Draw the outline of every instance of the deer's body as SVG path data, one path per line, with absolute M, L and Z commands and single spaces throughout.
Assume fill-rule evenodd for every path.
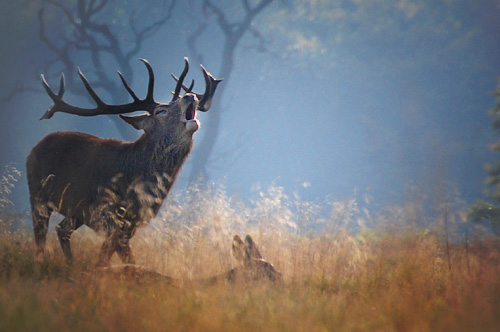
M 135 142 L 125 142 L 113 139 L 104 139 L 78 132 L 56 132 L 45 137 L 33 148 L 27 158 L 27 173 L 35 237 L 40 252 L 44 249 L 50 214 L 55 211 L 65 217 L 57 227 L 58 236 L 66 258 L 71 261 L 70 237 L 73 231 L 82 225 L 107 232 L 107 237 L 101 249 L 98 265 L 106 266 L 115 250 L 125 263 L 133 263 L 129 242 L 137 226 L 148 221 L 155 216 L 174 182 L 193 145 L 192 135 L 199 127 L 199 122 L 196 118 L 196 108 L 206 111 L 216 86 L 207 87 L 206 97 L 189 92 L 179 98 L 179 91 L 183 77 L 179 80 L 173 100 L 167 104 L 155 103 L 152 98 L 153 77 L 149 64 L 145 62 L 151 75 L 147 99 L 139 100 L 124 81 L 125 86 L 134 99 L 133 103 L 120 106 L 99 105 L 100 100 L 96 100 L 99 112 L 109 112 L 122 113 L 121 107 L 127 112 L 145 108 L 149 113 L 133 116 L 121 116 L 124 120 L 136 128 L 144 130 L 144 134 Z M 54 112 L 60 111 L 82 115 L 95 115 L 96 110 L 80 109 L 66 104 L 62 99 L 62 92 L 56 95 L 46 86 L 55 103 L 43 117 L 51 117 Z M 85 78 L 81 75 L 91 96 L 93 92 Z
M 103 139 L 87 134 L 76 132 L 57 132 L 48 135 L 35 146 L 27 158 L 27 173 L 32 205 L 45 204 L 47 209 L 55 210 L 64 216 L 85 220 L 83 223 L 95 229 L 89 217 L 99 208 L 106 190 L 134 190 L 133 186 L 139 183 L 145 183 L 147 187 L 161 185 L 159 199 L 164 199 L 191 149 L 193 144 L 191 137 L 185 137 L 174 142 L 165 136 L 163 142 L 150 139 L 144 135 L 135 142 L 124 142 L 112 139 Z M 118 188 L 120 183 L 126 185 L 126 188 Z M 164 180 L 158 185 L 158 179 Z M 126 196 L 126 192 L 121 192 L 122 196 Z

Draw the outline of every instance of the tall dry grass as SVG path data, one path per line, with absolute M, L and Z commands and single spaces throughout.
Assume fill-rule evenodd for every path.
M 136 282 L 128 279 L 96 275 L 92 273 L 103 238 L 84 227 L 73 234 L 72 243 L 75 259 L 72 267 L 66 265 L 54 232 L 50 232 L 45 257 L 35 260 L 32 235 L 22 230 L 12 230 L 12 214 L 5 208 L 0 215 L 0 331 L 276 331 L 498 331 L 500 327 L 500 243 L 493 239 L 472 242 L 449 241 L 447 249 L 442 230 L 405 227 L 409 220 L 421 218 L 413 206 L 391 209 L 373 217 L 353 200 L 329 203 L 329 211 L 322 213 L 318 205 L 287 197 L 281 188 L 273 187 L 262 193 L 250 205 L 228 196 L 222 188 L 201 188 L 195 186 L 183 195 L 172 195 L 160 216 L 148 226 L 139 230 L 131 243 L 137 262 L 143 266 L 182 280 L 197 279 L 219 274 L 236 265 L 229 253 L 233 234 L 251 234 L 264 257 L 283 273 L 283 284 L 272 284 L 266 282 L 206 285 L 187 283 L 174 286 L 161 282 Z M 448 214 L 450 231 L 460 222 L 460 211 Z M 434 225 L 444 225 L 437 216 Z M 355 233 L 347 231 L 355 227 L 359 230 Z M 120 263 L 115 256 L 112 263 Z M 376 229 L 366 225 L 378 225 Z

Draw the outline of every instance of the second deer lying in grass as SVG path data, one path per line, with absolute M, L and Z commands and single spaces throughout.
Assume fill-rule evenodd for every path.
M 193 281 L 193 282 L 203 284 L 213 284 L 219 282 L 226 282 L 233 283 L 242 281 L 247 282 L 263 280 L 274 282 L 282 282 L 282 275 L 275 268 L 272 264 L 263 259 L 261 254 L 251 236 L 247 235 L 244 242 L 238 235 L 234 235 L 232 245 L 232 255 L 238 261 L 239 265 L 231 270 L 219 275 L 203 279 Z M 144 268 L 134 264 L 127 264 L 100 268 L 96 271 L 101 275 L 108 275 L 137 281 L 138 283 L 163 282 L 170 284 L 179 284 L 181 281 L 155 271 Z
M 258 280 L 280 281 L 282 277 L 281 273 L 276 270 L 272 264 L 263 259 L 255 243 L 250 235 L 246 235 L 244 243 L 238 235 L 233 236 L 232 251 L 232 256 L 241 264 L 238 266 L 220 276 L 214 277 L 214 282 L 221 279 L 233 282 L 238 279 L 241 278 L 247 281 Z

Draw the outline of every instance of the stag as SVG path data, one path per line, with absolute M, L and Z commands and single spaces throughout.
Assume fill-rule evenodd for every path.
M 83 116 L 91 116 L 105 114 L 119 114 L 122 119 L 136 129 L 145 131 L 134 143 L 113 139 L 103 139 L 80 132 L 56 132 L 48 135 L 35 145 L 27 157 L 26 165 L 35 240 L 38 254 L 44 251 L 50 215 L 54 210 L 65 217 L 56 227 L 57 235 L 63 252 L 68 262 L 72 261 L 70 238 L 73 232 L 81 226 L 86 225 L 96 231 L 105 231 L 106 237 L 99 254 L 97 266 L 108 266 L 115 250 L 123 262 L 129 264 L 134 262 L 129 242 L 137 227 L 145 224 L 158 213 L 160 207 L 170 190 L 193 145 L 193 135 L 200 127 L 196 110 L 205 111 L 209 109 L 217 85 L 221 80 L 216 79 L 201 66 L 206 86 L 204 94 L 193 93 L 194 79 L 188 88 L 182 83 L 190 67 L 186 57 L 184 69 L 179 78 L 172 76 L 177 82 L 171 101 L 167 103 L 158 103 L 153 99 L 154 77 L 152 66 L 142 58 L 149 75 L 148 91 L 144 99 L 138 98 L 119 71 L 118 73 L 125 88 L 133 99 L 130 103 L 119 105 L 110 105 L 102 101 L 80 70 L 79 75 L 87 91 L 97 105 L 93 108 L 83 108 L 71 105 L 63 100 L 65 75 L 61 75 L 60 86 L 57 94 L 50 88 L 42 74 L 42 83 L 53 104 L 40 119 L 50 119 L 56 111 Z M 136 111 L 147 111 L 137 115 L 122 115 Z M 185 92 L 181 97 L 181 87 Z

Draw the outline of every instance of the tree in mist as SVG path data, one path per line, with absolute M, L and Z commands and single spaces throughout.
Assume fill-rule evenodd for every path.
M 223 37 L 223 41 L 222 52 L 220 57 L 221 61 L 219 73 L 214 76 L 224 79 L 224 83 L 219 85 L 210 113 L 210 116 L 204 129 L 205 135 L 192 159 L 192 165 L 191 172 L 189 177 L 190 181 L 204 180 L 208 179 L 207 169 L 219 132 L 222 110 L 221 99 L 229 80 L 234 67 L 235 55 L 236 50 L 243 36 L 248 33 L 258 41 L 261 48 L 263 40 L 260 33 L 252 24 L 254 20 L 273 0 L 260 0 L 256 4 L 252 4 L 247 0 L 241 0 L 240 4 L 243 10 L 243 15 L 239 21 L 234 21 L 234 17 L 220 5 L 215 2 L 208 0 L 202 0 L 202 13 L 205 18 L 215 18 L 215 21 Z M 189 36 L 187 41 L 190 55 L 198 64 L 203 62 L 203 56 L 198 49 L 197 44 L 206 28 L 208 23 L 201 23 L 198 28 Z
M 486 195 L 491 201 L 480 200 L 474 205 L 471 208 L 469 212 L 469 218 L 473 221 L 480 221 L 489 220 L 493 225 L 500 226 L 500 161 L 498 161 L 494 164 L 489 164 L 485 167 L 488 173 L 485 184 L 492 189 L 486 190 Z M 489 114 L 493 120 L 492 126 L 495 135 L 500 136 L 500 82 L 494 94 L 497 98 L 497 103 L 495 107 L 489 111 Z M 500 153 L 500 139 L 495 143 L 489 146 L 490 149 L 495 152 Z
M 132 68 L 146 39 L 151 38 L 162 27 L 167 25 L 175 10 L 176 0 L 158 0 L 164 13 L 145 23 L 137 18 L 128 1 L 121 7 L 114 6 L 107 0 L 78 0 L 68 3 L 55 0 L 42 0 L 38 15 L 40 38 L 52 53 L 54 57 L 47 61 L 43 69 L 47 76 L 54 79 L 62 70 L 66 75 L 66 87 L 73 94 L 87 97 L 87 93 L 76 75 L 77 67 L 75 59 L 85 62 L 90 61 L 92 70 L 85 72 L 95 87 L 103 90 L 109 95 L 111 103 L 121 103 L 127 96 L 116 76 L 106 70 L 111 59 L 129 82 L 133 83 L 134 74 Z M 256 2 L 245 0 L 235 4 L 242 15 L 235 16 L 228 6 L 209 0 L 201 0 L 189 3 L 189 10 L 184 11 L 191 20 L 192 8 L 200 8 L 200 23 L 197 29 L 188 35 L 186 41 L 192 62 L 203 63 L 204 52 L 200 42 L 209 23 L 214 23 L 223 38 L 220 57 L 220 69 L 216 77 L 224 78 L 224 83 L 219 86 L 210 114 L 204 128 L 205 135 L 193 157 L 190 180 L 208 179 L 207 170 L 219 132 L 222 111 L 221 98 L 233 71 L 236 51 L 243 37 L 248 34 L 257 41 L 257 48 L 263 48 L 263 40 L 258 30 L 252 25 L 255 19 L 274 0 L 260 0 Z M 135 133 L 117 117 L 111 117 L 123 139 L 132 139 Z M 30 92 L 34 89 L 18 86 L 13 92 Z
M 63 1 L 49 0 L 42 0 L 38 14 L 40 38 L 53 55 L 52 59 L 46 62 L 44 72 L 53 77 L 61 71 L 66 73 L 66 86 L 74 94 L 87 97 L 87 93 L 80 82 L 75 82 L 77 67 L 74 59 L 81 59 L 83 54 L 91 61 L 93 71 L 89 74 L 95 77 L 93 86 L 107 92 L 111 99 L 111 103 L 118 104 L 123 102 L 128 96 L 115 75 L 110 75 L 106 69 L 109 65 L 110 60 L 114 61 L 128 82 L 133 83 L 133 75 L 132 64 L 136 61 L 145 41 L 153 36 L 162 27 L 166 24 L 171 16 L 176 1 L 163 1 L 161 14 L 158 18 L 141 23 L 145 20 L 138 20 L 134 11 L 127 15 L 107 0 L 77 0 L 69 4 Z M 122 137 L 132 139 L 135 132 L 131 131 L 129 126 L 116 117 L 111 117 Z

